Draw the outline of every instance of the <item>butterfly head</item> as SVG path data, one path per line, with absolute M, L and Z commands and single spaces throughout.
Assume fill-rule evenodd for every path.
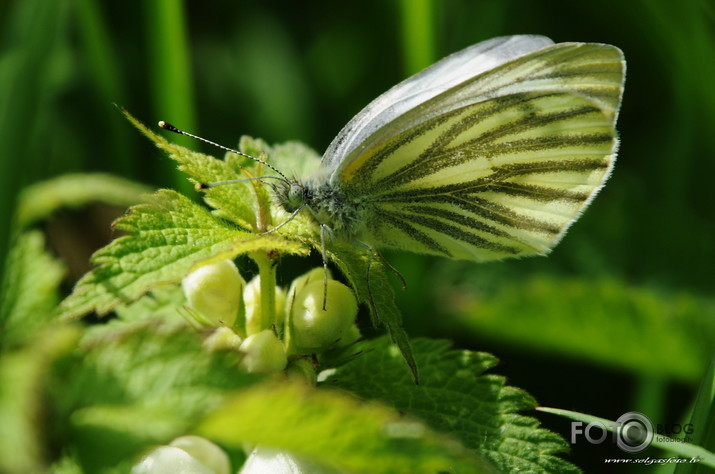
M 288 212 L 293 212 L 305 205 L 308 201 L 308 190 L 304 185 L 296 180 L 282 180 L 273 185 L 274 194 L 280 206 Z

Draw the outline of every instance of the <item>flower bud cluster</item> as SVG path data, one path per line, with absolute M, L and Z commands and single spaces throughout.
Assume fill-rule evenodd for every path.
M 325 275 L 323 268 L 316 268 L 297 278 L 291 283 L 287 293 L 280 287 L 262 287 L 259 275 L 247 283 L 232 260 L 224 260 L 203 266 L 187 276 L 182 283 L 188 304 L 187 312 L 197 326 L 213 330 L 203 343 L 208 350 L 232 350 L 242 353 L 241 367 L 249 373 L 268 374 L 284 371 L 289 378 L 315 383 L 315 368 L 307 356 L 352 343 L 359 338 L 360 334 L 355 321 L 358 309 L 356 298 L 349 287 Z

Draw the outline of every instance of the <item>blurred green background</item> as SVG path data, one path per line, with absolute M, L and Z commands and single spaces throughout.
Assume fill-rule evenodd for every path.
M 450 338 L 461 347 L 492 352 L 503 360 L 498 372 L 510 375 L 510 382 L 533 393 L 540 403 L 615 418 L 630 410 L 644 411 L 658 424 L 682 421 L 712 355 L 715 338 L 714 270 L 715 190 L 715 7 L 712 1 L 566 1 L 366 0 L 362 2 L 184 2 L 168 0 L 101 2 L 94 0 L 13 0 L 0 3 L 0 260 L 4 260 L 12 235 L 13 214 L 20 190 L 27 185 L 68 172 L 103 171 L 159 187 L 176 187 L 194 193 L 170 162 L 127 123 L 113 104 L 122 105 L 147 124 L 161 119 L 232 147 L 244 133 L 273 142 L 300 140 L 322 152 L 344 124 L 379 93 L 445 55 L 492 36 L 523 33 L 545 34 L 556 41 L 590 41 L 614 44 L 624 50 L 628 63 L 626 93 L 618 126 L 622 141 L 614 175 L 591 207 L 549 258 L 475 265 L 394 253 L 387 259 L 405 275 L 409 289 L 397 292 L 410 334 Z M 62 212 L 43 224 L 56 251 L 69 260 L 77 274 L 90 252 L 110 236 L 108 223 L 115 214 L 98 208 Z M 597 466 L 605 456 L 622 457 L 615 448 L 576 443 L 572 460 L 584 467 Z M 569 423 L 542 417 L 544 423 L 568 437 Z M 214 154 L 203 145 L 174 136 L 170 139 Z M 288 261 L 290 268 L 308 264 Z

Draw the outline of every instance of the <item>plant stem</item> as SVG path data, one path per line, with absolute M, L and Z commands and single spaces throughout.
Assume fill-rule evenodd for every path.
M 257 263 L 259 269 L 260 283 L 260 330 L 271 329 L 275 323 L 276 303 L 275 305 L 276 271 L 276 267 L 274 259 L 266 252 L 261 251 L 252 253 L 253 260 Z

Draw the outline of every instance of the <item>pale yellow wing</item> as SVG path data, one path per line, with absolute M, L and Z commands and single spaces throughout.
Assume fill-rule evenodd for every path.
M 625 65 L 619 48 L 600 44 L 564 43 L 542 48 L 469 79 L 395 118 L 370 136 L 338 165 L 332 177 L 351 199 L 364 203 L 368 224 L 362 239 L 377 245 L 477 261 L 549 252 L 602 187 L 613 166 L 617 144 L 615 125 L 623 89 Z
M 367 208 L 368 223 L 363 239 L 376 245 L 478 261 L 533 254 L 544 254 L 557 243 L 568 227 L 580 214 L 606 180 L 612 168 L 617 144 L 612 115 L 590 99 L 574 93 L 556 92 L 525 92 L 502 97 L 471 105 L 432 119 L 395 137 L 376 150 L 354 170 L 345 192 L 360 197 Z

